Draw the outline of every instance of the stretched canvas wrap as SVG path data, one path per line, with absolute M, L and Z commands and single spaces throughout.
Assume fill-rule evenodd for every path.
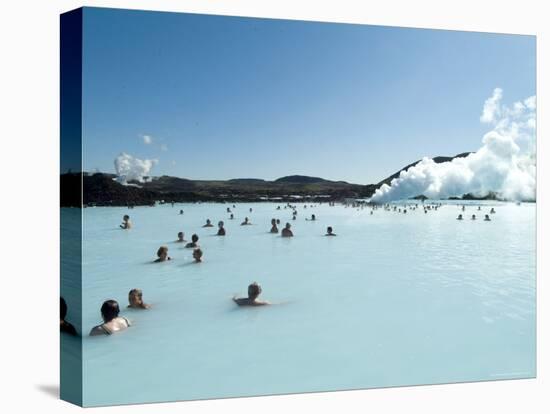
M 61 398 L 81 406 L 95 406 L 525 378 L 535 378 L 536 200 L 536 101 L 534 36 L 82 7 L 61 15 Z

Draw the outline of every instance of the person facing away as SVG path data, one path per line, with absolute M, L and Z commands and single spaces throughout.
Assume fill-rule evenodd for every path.
M 101 307 L 101 312 L 103 323 L 94 327 L 90 332 L 90 336 L 105 335 L 109 335 L 126 329 L 131 326 L 130 322 L 124 317 L 119 317 L 120 309 L 117 301 L 113 300 L 106 300 Z
M 496 212 L 494 208 L 491 208 L 490 213 L 491 214 L 495 214 Z
M 239 306 L 258 306 L 269 305 L 270 302 L 257 300 L 262 291 L 261 286 L 254 282 L 248 286 L 248 298 L 241 298 L 233 297 L 233 301 Z
M 125 229 L 130 229 L 132 226 L 129 215 L 124 215 L 123 218 L 123 222 L 120 226 L 120 228 Z
M 182 210 L 180 210 L 179 214 L 182 215 L 184 214 L 184 211 Z
M 198 263 L 202 262 L 203 251 L 199 248 L 197 248 L 193 250 L 193 257 L 196 263 Z
M 185 242 L 184 237 L 184 233 L 180 231 L 177 236 L 178 236 L 177 242 Z
M 491 221 L 491 220 L 489 216 L 490 215 L 485 215 L 484 221 Z
M 172 259 L 168 256 L 168 247 L 166 246 L 162 246 L 158 249 L 157 254 L 158 258 L 154 261 L 155 263 L 167 261 Z
M 287 222 L 285 226 L 281 232 L 281 236 L 284 237 L 293 237 L 293 233 L 290 229 L 291 227 L 290 223 Z
M 463 218 L 462 214 L 459 214 L 457 218 L 457 220 L 463 220 Z
M 234 214 L 232 213 L 231 212 L 230 217 L 231 220 L 234 219 Z
M 476 215 L 475 214 L 471 216 L 471 220 L 476 220 Z
M 193 234 L 191 238 L 191 242 L 190 242 L 184 247 L 189 248 L 194 248 L 198 247 L 198 242 L 199 238 L 197 234 Z
M 245 217 L 244 221 L 240 224 L 243 225 L 250 225 L 251 223 L 249 221 L 248 217 Z
M 276 219 L 273 218 L 271 221 L 272 226 L 270 230 L 270 233 L 278 233 L 279 231 L 277 226 Z
M 220 236 L 225 236 L 226 234 L 225 228 L 224 227 L 224 223 L 223 221 L 219 221 L 218 224 L 218 230 L 217 235 Z
M 325 236 L 337 236 L 335 235 L 337 234 L 333 233 L 333 229 L 330 225 L 328 228 L 327 226 L 327 232 Z
M 315 214 L 312 214 L 310 220 L 309 218 L 309 221 L 315 221 L 316 219 L 316 218 Z M 308 220 L 308 219 L 306 217 L 306 220 Z
M 142 294 L 142 290 L 140 289 L 135 288 L 135 289 L 130 290 L 128 296 L 129 303 L 128 308 L 135 309 L 149 309 L 150 305 L 143 302 Z
M 207 219 L 206 221 L 206 225 L 205 223 L 202 227 L 213 227 L 213 226 L 210 219 Z
M 73 336 L 77 336 L 77 332 L 74 326 L 70 323 L 65 320 L 66 318 L 67 313 L 68 309 L 67 305 L 63 297 L 60 297 L 60 332 L 62 333 L 66 333 Z

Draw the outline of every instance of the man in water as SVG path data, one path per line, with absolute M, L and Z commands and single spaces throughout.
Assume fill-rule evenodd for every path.
M 473 220 L 476 220 L 476 215 L 475 214 L 471 216 L 472 221 Z
M 491 220 L 489 216 L 490 215 L 485 215 L 484 221 L 491 221 Z
M 177 236 L 178 236 L 178 238 L 176 242 L 185 242 L 184 237 L 184 233 L 180 231 Z
M 276 219 L 273 218 L 271 221 L 272 226 L 270 232 L 271 233 L 278 233 L 279 231 L 277 226 Z
M 206 225 L 205 223 L 202 227 L 213 227 L 213 226 L 210 219 L 207 219 L 206 221 Z
M 231 220 L 234 219 L 234 214 L 232 213 L 231 212 L 230 217 Z
M 197 248 L 193 250 L 193 257 L 196 263 L 198 263 L 202 262 L 202 258 L 203 254 L 202 250 L 199 248 Z
M 118 316 L 120 311 L 118 302 L 114 300 L 106 300 L 101 307 L 101 313 L 104 323 L 96 326 L 90 331 L 90 336 L 105 335 L 109 335 L 126 329 L 131 325 L 128 319 Z
M 309 219 L 309 221 L 315 221 L 316 219 L 316 218 L 315 214 L 313 214 L 311 215 L 311 219 Z M 305 219 L 308 220 L 307 218 Z
M 184 247 L 189 248 L 194 248 L 198 247 L 198 242 L 199 238 L 198 235 L 194 234 L 193 233 L 191 240 L 193 240 Z
M 457 220 L 463 220 L 463 218 L 462 214 L 459 214 L 457 218 Z
M 120 228 L 125 229 L 130 229 L 132 226 L 129 215 L 124 215 L 123 218 L 123 222 L 120 226 Z
M 248 298 L 241 298 L 233 297 L 233 301 L 239 306 L 258 306 L 269 305 L 270 302 L 257 300 L 262 291 L 261 286 L 254 282 L 248 286 Z
M 180 210 L 179 214 L 182 215 L 184 214 L 184 211 L 182 210 Z
M 158 249 L 157 254 L 158 258 L 153 262 L 157 263 L 167 261 L 171 260 L 171 259 L 168 255 L 168 247 L 166 246 L 162 246 Z
M 491 214 L 495 214 L 496 212 L 494 208 L 491 208 L 490 213 Z
M 240 224 L 243 225 L 251 225 L 251 223 L 249 221 L 248 217 L 245 217 L 244 221 Z
M 287 222 L 285 226 L 281 232 L 281 236 L 284 237 L 293 237 L 293 233 L 290 229 L 291 227 L 290 223 Z
M 325 236 L 335 236 L 337 235 L 333 233 L 333 229 L 330 225 L 328 228 L 327 226 L 327 232 Z
M 135 309 L 149 309 L 150 305 L 143 302 L 142 295 L 143 297 L 142 290 L 140 289 L 133 289 L 129 291 L 128 297 L 129 303 L 128 308 Z
M 65 320 L 67 314 L 68 308 L 66 303 L 63 297 L 60 297 L 60 332 L 62 333 L 66 333 L 73 336 L 77 336 L 78 335 L 76 330 L 74 326 L 70 323 Z
M 226 232 L 224 228 L 224 223 L 223 221 L 219 221 L 218 224 L 218 229 L 219 227 L 217 234 L 219 236 L 225 236 L 226 234 Z

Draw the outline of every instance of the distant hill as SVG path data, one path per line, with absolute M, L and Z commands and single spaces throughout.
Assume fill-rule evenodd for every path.
M 139 205 L 151 205 L 157 201 L 172 202 L 217 201 L 217 202 L 258 201 L 275 200 L 295 202 L 299 199 L 333 201 L 348 198 L 370 198 L 383 183 L 388 184 L 403 171 L 421 162 L 417 160 L 376 184 L 353 184 L 343 181 L 332 181 L 321 178 L 301 175 L 290 175 L 271 181 L 254 178 L 241 178 L 226 180 L 196 180 L 167 176 L 154 177 L 145 183 L 132 182 L 131 185 L 122 185 L 114 179 L 116 175 L 99 173 L 92 174 L 84 173 L 82 177 L 83 188 L 81 192 L 81 174 L 61 174 L 61 206 L 79 206 L 82 198 L 83 205 L 114 206 Z M 446 162 L 458 157 L 465 157 L 471 153 L 464 153 L 451 157 L 435 157 L 434 162 L 439 163 Z

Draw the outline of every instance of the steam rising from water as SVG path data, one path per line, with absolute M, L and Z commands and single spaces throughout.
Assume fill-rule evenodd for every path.
M 116 180 L 120 183 L 126 185 L 130 181 L 136 180 L 134 181 L 144 182 L 146 177 L 148 177 L 151 170 L 158 161 L 155 159 L 150 160 L 148 159 L 142 160 L 134 157 L 126 153 L 122 153 L 115 158 L 114 163 L 117 176 Z
M 406 199 L 422 194 L 430 198 L 447 198 L 453 196 L 459 196 L 469 193 L 479 196 L 484 196 L 493 191 L 500 199 L 534 201 L 536 197 L 536 144 L 535 140 L 536 122 L 536 97 L 532 96 L 516 103 L 509 107 L 502 103 L 502 89 L 496 88 L 491 97 L 485 101 L 480 121 L 490 125 L 493 129 L 483 136 L 481 148 L 464 158 L 457 158 L 448 162 L 437 164 L 432 159 L 425 157 L 416 165 L 400 173 L 399 177 L 392 180 L 390 185 L 383 184 L 374 194 L 370 201 L 381 203 L 399 199 Z

